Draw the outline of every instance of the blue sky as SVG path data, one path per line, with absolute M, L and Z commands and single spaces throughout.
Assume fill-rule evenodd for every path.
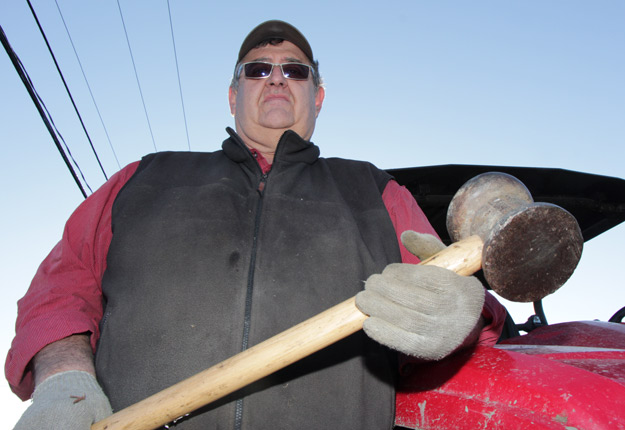
M 313 139 L 324 155 L 369 160 L 383 168 L 446 164 L 477 164 L 554 167 L 625 178 L 625 3 L 618 1 L 456 1 L 316 2 L 295 6 L 242 1 L 235 6 L 224 3 L 172 0 L 170 4 L 189 138 L 186 134 L 166 0 L 119 0 L 145 103 L 144 110 L 116 1 L 31 0 L 108 175 L 154 149 L 216 151 L 225 137 L 224 127 L 234 124 L 227 105 L 227 88 L 239 45 L 251 28 L 267 19 L 279 18 L 293 23 L 307 36 L 319 61 L 328 92 Z M 17 301 L 25 292 L 37 266 L 60 237 L 65 220 L 82 198 L 5 52 L 0 55 L 0 139 L 2 143 L 3 231 L 0 264 L 0 349 L 5 355 L 12 337 Z M 92 189 L 96 189 L 104 180 L 25 0 L 0 3 L 0 22 Z M 580 266 L 568 284 L 544 301 L 549 322 L 608 318 L 625 304 L 620 267 L 625 227 L 620 225 L 586 244 Z M 4 387 L 0 387 L 0 401 L 14 411 L 8 422 L 15 422 L 24 406 Z M 100 120 L 56 4 L 60 8 L 104 124 Z M 514 316 L 522 323 L 532 312 L 531 305 L 509 305 Z

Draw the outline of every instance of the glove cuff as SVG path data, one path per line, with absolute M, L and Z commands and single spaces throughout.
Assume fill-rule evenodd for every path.
M 95 377 L 88 372 L 75 370 L 56 373 L 52 375 L 37 385 L 32 397 L 34 401 L 38 396 L 44 396 L 50 391 L 69 393 L 79 397 L 89 393 L 93 393 L 104 394 Z

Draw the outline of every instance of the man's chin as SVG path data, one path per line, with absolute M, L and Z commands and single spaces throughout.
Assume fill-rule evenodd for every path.
M 259 122 L 261 126 L 271 129 L 280 130 L 292 129 L 296 123 L 291 116 L 283 115 L 270 115 Z

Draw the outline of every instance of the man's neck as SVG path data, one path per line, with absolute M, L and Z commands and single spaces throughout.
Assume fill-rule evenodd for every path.
M 275 148 L 269 149 L 259 148 L 259 147 L 248 145 L 246 142 L 246 145 L 251 152 L 257 154 L 265 160 L 270 166 L 273 162 L 273 161 L 275 153 Z
M 262 137 L 262 139 L 252 139 L 243 132 L 237 131 L 238 134 L 245 145 L 251 150 L 255 150 L 265 158 L 269 164 L 273 163 L 274 156 L 280 139 L 286 130 L 280 130 L 274 130 L 270 133 L 265 133 Z

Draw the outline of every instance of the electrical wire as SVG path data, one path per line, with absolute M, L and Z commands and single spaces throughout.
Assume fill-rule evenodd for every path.
M 64 26 L 78 63 L 87 87 L 96 111 L 99 118 L 108 142 L 119 169 L 121 169 L 120 163 L 104 122 L 104 121 L 97 104 L 85 72 L 67 25 L 64 18 L 57 0 L 55 0 L 59 14 Z
M 135 62 L 130 43 L 121 7 L 119 0 L 117 0 L 117 3 L 127 43 L 134 71 L 138 87 L 144 110 L 148 126 L 154 147 L 155 151 L 157 151 L 157 149 L 154 137 L 147 110 L 137 71 Z
M 176 49 L 176 45 L 174 37 L 173 21 L 172 20 L 170 2 L 171 1 L 167 0 L 167 4 L 169 16 L 171 35 L 173 45 L 174 55 L 177 73 L 178 83 L 181 101 L 182 110 L 187 140 L 188 145 L 188 149 L 191 150 L 189 134 L 184 102 L 179 67 L 178 59 Z
M 102 165 L 89 134 L 87 130 L 69 89 L 63 74 L 61 71 L 55 56 L 50 45 L 33 7 L 30 0 L 26 0 L 37 25 L 44 40 L 58 72 L 80 122 L 99 166 L 106 180 L 108 180 L 108 177 Z
M 61 135 L 55 125 L 48 110 L 40 97 L 36 91 L 32 82 L 21 61 L 11 46 L 6 36 L 2 27 L 0 25 L 0 40 L 16 70 L 27 90 L 53 140 L 63 159 L 67 167 L 85 199 L 87 195 L 84 189 L 60 143 L 59 138 L 63 143 L 74 164 L 79 171 L 85 184 L 91 193 L 92 191 L 84 177 L 82 172 L 72 156 L 70 151 Z

